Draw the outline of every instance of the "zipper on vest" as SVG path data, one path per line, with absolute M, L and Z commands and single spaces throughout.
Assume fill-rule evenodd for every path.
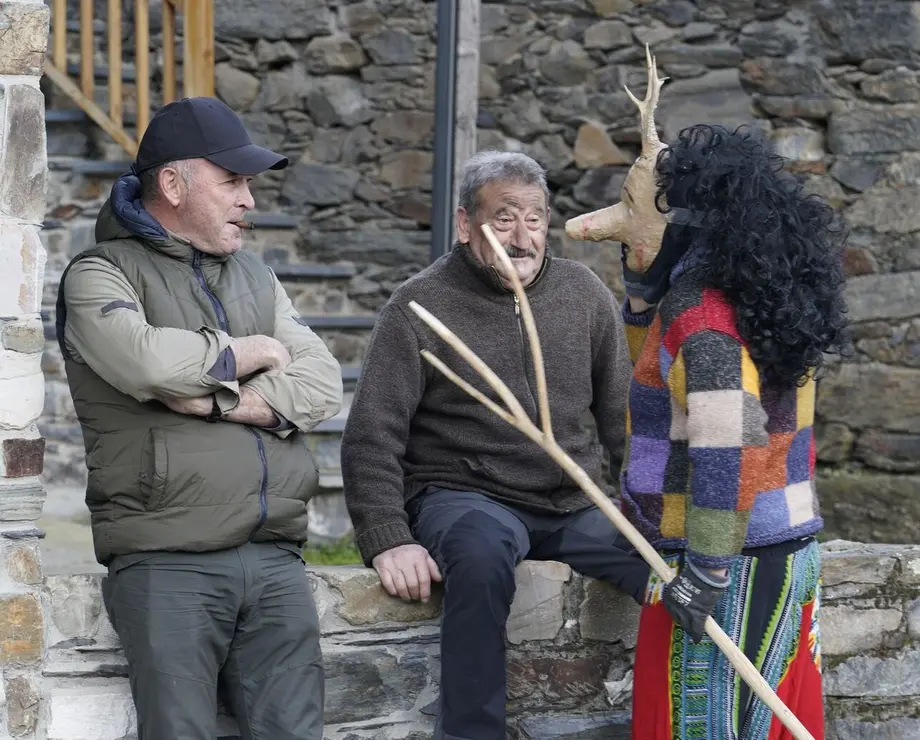
M 201 252 L 197 250 L 193 250 L 193 269 L 200 285 L 209 299 L 216 313 L 221 330 L 229 334 L 230 333 L 229 326 L 225 311 L 219 299 L 212 293 L 207 284 L 203 272 L 200 267 L 201 259 Z
M 252 434 L 256 441 L 258 448 L 261 467 L 261 476 L 259 494 L 259 520 L 251 532 L 249 539 L 251 540 L 255 534 L 265 523 L 267 519 L 267 492 L 268 468 L 263 439 L 256 431 L 247 426 L 248 431 Z
M 529 361 L 527 350 L 527 346 L 520 308 L 519 297 L 515 294 L 513 297 L 514 301 L 514 309 L 521 340 L 521 350 L 523 365 L 523 373 L 525 384 L 534 402 L 535 414 L 538 414 L 539 405 L 528 378 L 526 369 Z

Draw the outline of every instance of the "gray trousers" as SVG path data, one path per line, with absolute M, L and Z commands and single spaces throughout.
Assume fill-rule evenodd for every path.
M 131 688 L 138 717 L 138 740 L 214 740 L 219 696 L 237 719 L 243 740 L 323 740 L 324 674 L 319 639 L 318 616 L 303 563 L 293 543 L 249 543 L 236 548 L 206 553 L 155 552 L 115 557 L 103 588 L 106 607 L 127 656 Z

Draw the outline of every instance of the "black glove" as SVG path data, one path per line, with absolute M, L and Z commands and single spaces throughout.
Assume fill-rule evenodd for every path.
M 729 583 L 729 578 L 719 579 L 711 574 L 704 573 L 687 560 L 677 577 L 665 586 L 663 592 L 663 602 L 667 610 L 682 629 L 689 634 L 694 643 L 700 642 L 704 633 L 705 621 L 712 612 Z

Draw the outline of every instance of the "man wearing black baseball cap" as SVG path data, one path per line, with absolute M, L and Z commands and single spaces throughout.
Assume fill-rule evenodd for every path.
M 132 171 L 136 174 L 172 161 L 202 158 L 232 173 L 252 177 L 269 169 L 283 170 L 289 162 L 286 157 L 254 144 L 238 116 L 226 105 L 214 98 L 198 97 L 183 99 L 166 105 L 154 115 L 141 141 Z
M 62 276 L 57 305 L 57 334 L 87 453 L 87 491 L 96 557 L 109 571 L 102 587 L 106 608 L 125 649 L 138 721 L 138 740 L 212 740 L 216 735 L 216 704 L 219 693 L 237 719 L 241 736 L 322 740 L 324 680 L 318 617 L 300 554 L 307 537 L 307 503 L 317 490 L 318 472 L 303 435 L 339 411 L 342 400 L 341 368 L 321 340 L 304 324 L 271 269 L 242 247 L 240 219 L 255 205 L 248 185 L 255 174 L 287 166 L 287 158 L 254 144 L 234 111 L 213 98 L 189 98 L 167 105 L 152 118 L 131 171 L 117 180 L 96 224 L 97 245 L 75 257 Z

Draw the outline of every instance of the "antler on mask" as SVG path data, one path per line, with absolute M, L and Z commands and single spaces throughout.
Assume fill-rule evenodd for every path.
M 641 118 L 642 156 L 646 157 L 655 158 L 660 150 L 664 146 L 659 139 L 654 118 L 654 114 L 659 98 L 660 91 L 666 78 L 659 78 L 656 60 L 651 54 L 647 43 L 646 53 L 648 72 L 648 80 L 645 98 L 642 102 L 624 85 L 626 93 L 639 109 Z
M 647 88 L 644 100 L 640 100 L 626 87 L 626 93 L 640 110 L 642 150 L 639 157 L 630 170 L 626 182 L 630 195 L 630 202 L 623 202 L 568 220 L 565 227 L 568 235 L 574 239 L 594 241 L 612 240 L 656 251 L 660 248 L 661 238 L 668 218 L 656 208 L 655 197 L 657 186 L 655 167 L 659 152 L 666 147 L 659 139 L 654 116 L 663 84 L 668 78 L 659 78 L 656 61 L 646 44 L 648 76 Z

